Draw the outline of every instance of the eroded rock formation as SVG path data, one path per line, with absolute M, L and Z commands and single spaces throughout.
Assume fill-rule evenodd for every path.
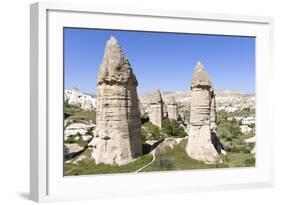
M 152 123 L 160 128 L 162 128 L 163 116 L 163 102 L 161 94 L 159 90 L 156 90 L 150 100 L 149 115 L 149 119 L 151 122 Z
M 94 137 L 90 144 L 93 146 L 93 151 L 92 156 L 97 164 L 102 163 L 123 165 L 128 163 L 142 154 L 141 131 L 141 126 L 137 90 L 138 83 L 131 66 L 127 58 L 115 38 L 111 37 L 107 42 L 102 63 L 100 67 L 97 79 L 97 96 L 96 119 L 97 123 Z
M 178 109 L 177 104 L 173 96 L 171 96 L 167 102 L 167 108 L 168 118 L 170 119 L 177 120 L 178 118 Z
M 191 93 L 190 116 L 190 124 L 188 141 L 186 149 L 188 155 L 192 158 L 197 160 L 202 161 L 208 164 L 217 163 L 219 160 L 218 154 L 211 141 L 211 132 L 210 127 L 211 113 L 211 104 L 212 98 L 211 93 L 212 83 L 207 74 L 202 64 L 198 62 L 192 77 L 191 88 Z

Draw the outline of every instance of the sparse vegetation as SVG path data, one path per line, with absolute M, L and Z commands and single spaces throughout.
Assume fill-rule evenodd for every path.
M 163 120 L 163 125 L 162 132 L 168 136 L 169 137 L 177 137 L 182 138 L 186 136 L 187 135 L 182 126 L 181 128 L 179 124 L 176 120 L 171 120 L 168 118 L 167 118 Z
M 250 132 L 242 134 L 240 130 L 240 126 L 241 122 L 234 119 L 232 120 L 227 120 L 228 117 L 237 116 L 247 116 L 254 113 L 254 110 L 244 109 L 245 110 L 233 112 L 237 114 L 235 116 L 233 113 L 219 112 L 218 115 L 218 123 L 217 132 L 218 136 L 223 143 L 223 144 L 227 145 L 232 149 L 225 155 L 221 155 L 225 167 L 244 167 L 255 166 L 255 155 L 251 154 L 251 150 L 255 147 L 255 143 L 246 143 L 244 140 L 248 138 L 253 137 L 255 134 L 254 130 Z
M 228 120 L 222 116 L 219 115 L 218 118 L 218 124 L 217 133 L 220 138 L 227 141 L 231 141 L 235 138 L 236 138 L 242 134 L 240 130 L 239 123 L 235 119 L 231 120 Z
M 182 138 L 186 136 L 187 135 L 182 126 L 181 128 L 179 124 L 176 120 L 171 120 L 167 118 L 163 120 L 163 128 L 161 129 L 157 126 L 156 126 L 149 121 L 144 123 L 142 126 L 142 131 L 141 129 L 142 137 L 142 142 L 145 142 L 145 140 L 158 140 L 167 137 L 173 137 Z
M 92 121 L 94 123 L 96 123 L 96 112 L 94 111 L 89 111 L 81 109 L 80 107 L 76 105 L 72 105 L 65 103 L 64 105 L 65 119 L 71 119 L 79 122 L 79 120 Z
M 204 162 L 200 162 L 189 157 L 186 153 L 185 149 L 187 141 L 188 140 L 184 139 L 174 148 L 175 149 L 167 148 L 162 152 L 157 152 L 155 161 L 149 166 L 143 170 L 141 170 L 145 172 L 154 171 L 160 171 L 179 170 L 197 169 L 216 168 L 216 165 L 206 165 Z
M 235 111 L 236 112 L 230 112 L 220 111 L 219 110 L 218 115 L 224 118 L 232 117 L 236 116 L 237 117 L 244 117 L 252 115 L 255 115 L 255 109 L 245 108 L 244 109 Z
M 149 155 L 145 155 L 126 165 L 121 166 L 113 165 L 100 164 L 96 165 L 94 161 L 81 161 L 76 164 L 66 163 L 64 163 L 64 176 L 79 175 L 102 174 L 117 173 L 122 173 L 133 172 L 142 167 L 148 163 L 152 160 L 152 155 L 147 154 Z
M 145 142 L 145 140 L 158 140 L 164 137 L 163 132 L 162 134 L 160 128 L 154 125 L 149 121 L 145 123 L 142 126 L 141 133 L 142 137 L 142 141 Z

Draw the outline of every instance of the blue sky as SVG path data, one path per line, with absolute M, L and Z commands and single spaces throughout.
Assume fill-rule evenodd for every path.
M 147 93 L 156 89 L 163 91 L 189 90 L 193 71 L 198 60 L 202 62 L 209 75 L 213 82 L 215 89 L 230 89 L 248 93 L 255 93 L 255 38 L 247 37 L 186 34 L 146 32 L 115 31 L 111 30 L 82 29 L 76 28 L 64 28 L 64 61 L 65 89 L 71 89 L 76 87 L 81 91 L 94 94 L 96 93 L 96 78 L 102 59 L 106 42 L 112 34 L 116 38 L 130 61 L 139 83 L 138 90 L 139 94 Z

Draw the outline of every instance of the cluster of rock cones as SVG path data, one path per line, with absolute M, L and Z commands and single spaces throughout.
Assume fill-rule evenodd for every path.
M 126 56 L 115 38 L 111 37 L 106 44 L 105 50 L 102 63 L 100 67 L 97 79 L 96 128 L 94 137 L 90 143 L 93 148 L 92 157 L 98 165 L 100 163 L 123 165 L 132 161 L 143 154 L 141 138 L 141 126 L 139 104 L 137 90 L 138 82 L 131 66 Z M 218 153 L 211 141 L 211 130 L 216 128 L 215 98 L 213 85 L 206 72 L 202 64 L 198 61 L 192 78 L 191 89 L 192 93 L 190 113 L 190 127 L 188 135 L 188 142 L 186 148 L 186 152 L 191 158 L 208 163 L 215 163 L 219 162 Z M 157 120 L 157 115 L 153 118 L 151 114 L 152 120 L 161 127 L 161 121 Z M 171 102 L 171 109 L 175 109 L 175 102 Z M 162 108 L 155 103 L 155 110 Z

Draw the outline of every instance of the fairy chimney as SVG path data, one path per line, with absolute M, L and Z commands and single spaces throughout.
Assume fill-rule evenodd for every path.
M 177 104 L 173 96 L 172 96 L 168 99 L 167 104 L 167 108 L 168 118 L 173 120 L 177 120 L 178 118 L 178 109 Z
M 204 67 L 199 61 L 196 66 L 192 77 L 191 88 L 191 93 L 190 116 L 190 125 L 188 142 L 186 147 L 186 151 L 189 156 L 194 159 L 205 162 L 206 164 L 210 164 L 217 163 L 219 160 L 218 154 L 211 141 L 210 122 L 211 90 L 212 84 Z
M 113 36 L 107 41 L 102 63 L 100 67 L 97 79 L 97 90 L 96 125 L 95 136 L 90 144 L 93 148 L 92 156 L 97 164 L 101 163 L 123 165 L 129 163 L 142 154 L 141 131 L 140 113 L 139 111 L 137 89 L 138 83 L 131 66 L 128 60 L 117 41 Z
M 156 90 L 153 94 L 153 96 L 151 97 L 149 109 L 149 119 L 151 123 L 159 127 L 160 128 L 162 128 L 163 116 L 163 102 L 161 94 L 159 90 Z

